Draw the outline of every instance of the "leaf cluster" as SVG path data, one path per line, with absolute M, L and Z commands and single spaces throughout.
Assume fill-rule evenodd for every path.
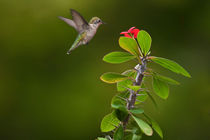
M 111 102 L 112 112 L 104 117 L 101 123 L 101 132 L 112 132 L 110 136 L 103 138 L 99 136 L 98 140 L 138 140 L 142 139 L 142 135 L 152 136 L 154 131 L 163 139 L 163 134 L 161 129 L 157 122 L 149 116 L 145 114 L 144 110 L 139 106 L 145 101 L 150 98 L 155 105 L 157 104 L 153 97 L 153 93 L 163 99 L 167 99 L 169 95 L 169 85 L 179 85 L 179 82 L 168 77 L 159 74 L 152 69 L 146 67 L 146 63 L 155 63 L 175 73 L 180 74 L 187 77 L 191 77 L 189 73 L 181 66 L 177 63 L 173 61 L 168 59 L 155 56 L 150 56 L 152 40 L 149 34 L 146 31 L 142 30 L 138 33 L 136 40 L 135 38 L 121 37 L 119 39 L 119 46 L 126 52 L 113 52 L 109 53 L 103 57 L 103 60 L 108 63 L 114 64 L 118 64 L 122 63 L 136 59 L 138 63 L 133 69 L 129 69 L 121 73 L 111 72 L 104 73 L 100 78 L 103 82 L 111 84 L 116 83 L 118 93 L 114 96 Z M 152 76 L 152 83 L 153 91 L 149 90 L 144 82 L 144 81 L 147 76 Z M 144 77 L 139 85 L 135 83 L 140 73 Z M 135 102 L 133 106 L 129 107 L 130 99 L 131 95 L 135 97 Z

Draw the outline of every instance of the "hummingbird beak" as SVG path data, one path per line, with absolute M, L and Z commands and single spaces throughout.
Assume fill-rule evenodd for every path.
M 107 24 L 107 23 L 102 21 L 102 24 Z

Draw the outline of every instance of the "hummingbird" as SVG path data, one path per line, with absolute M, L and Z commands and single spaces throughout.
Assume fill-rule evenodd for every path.
M 65 18 L 61 16 L 57 17 L 67 23 L 69 25 L 73 27 L 78 33 L 78 35 L 76 39 L 70 48 L 67 52 L 67 54 L 70 54 L 73 50 L 82 45 L 87 45 L 89 42 L 95 35 L 99 26 L 102 24 L 105 24 L 100 18 L 96 17 L 92 17 L 89 23 L 82 17 L 80 13 L 73 9 L 70 9 L 70 12 L 72 16 L 72 20 L 67 18 Z

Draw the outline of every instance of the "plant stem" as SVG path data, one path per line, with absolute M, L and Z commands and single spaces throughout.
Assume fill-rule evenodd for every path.
M 147 62 L 145 58 L 143 58 L 145 57 L 141 58 L 141 63 L 143 64 L 139 64 L 139 66 L 137 70 L 137 74 L 135 79 L 135 83 L 134 81 L 133 85 L 138 86 L 140 86 L 143 80 L 144 74 L 145 69 L 146 71 L 146 62 Z M 137 92 L 136 92 L 132 90 L 131 89 L 130 94 L 127 104 L 127 109 L 129 110 L 133 108 L 134 108 L 135 102 L 136 102 Z M 128 114 L 128 115 L 124 121 L 123 122 L 123 126 L 125 131 L 127 125 L 130 118 L 130 114 Z

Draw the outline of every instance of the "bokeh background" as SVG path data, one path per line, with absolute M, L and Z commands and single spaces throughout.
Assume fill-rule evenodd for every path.
M 157 111 L 149 100 L 144 105 L 145 111 L 158 121 L 164 132 L 165 140 L 210 140 L 210 134 L 210 50 L 210 0 L 152 0 L 148 1 L 144 0 L 106 0 L 102 1 L 96 0 L 0 0 L 0 37 L 0 140 L 92 140 L 98 136 L 104 136 L 100 131 L 100 122 L 105 114 L 111 113 L 110 104 L 111 98 L 117 93 L 114 85 L 109 85 L 101 82 L 99 78 L 102 73 L 109 71 L 122 72 L 127 69 L 135 66 L 135 61 L 117 65 L 108 64 L 102 61 L 103 56 L 111 51 L 121 50 L 118 44 L 119 33 L 128 29 L 133 26 L 148 31 L 151 35 L 153 39 L 152 48 L 152 55 L 168 58 L 176 61 L 186 68 L 191 74 L 193 78 L 189 79 L 175 74 L 156 65 L 151 65 L 159 72 L 175 79 L 182 84 L 179 86 L 171 86 L 169 99 L 164 101 L 156 97 L 159 107 L 159 111 Z M 93 16 L 97 16 L 109 24 L 100 27 L 94 39 L 90 42 L 88 46 L 84 46 L 77 49 L 70 55 L 66 55 L 66 52 L 75 39 L 77 34 L 75 30 L 56 17 L 58 16 L 71 17 L 69 13 L 70 8 L 76 9 L 88 20 Z M 155 135 L 151 137 L 144 137 L 145 140 L 159 140 L 159 136 Z

